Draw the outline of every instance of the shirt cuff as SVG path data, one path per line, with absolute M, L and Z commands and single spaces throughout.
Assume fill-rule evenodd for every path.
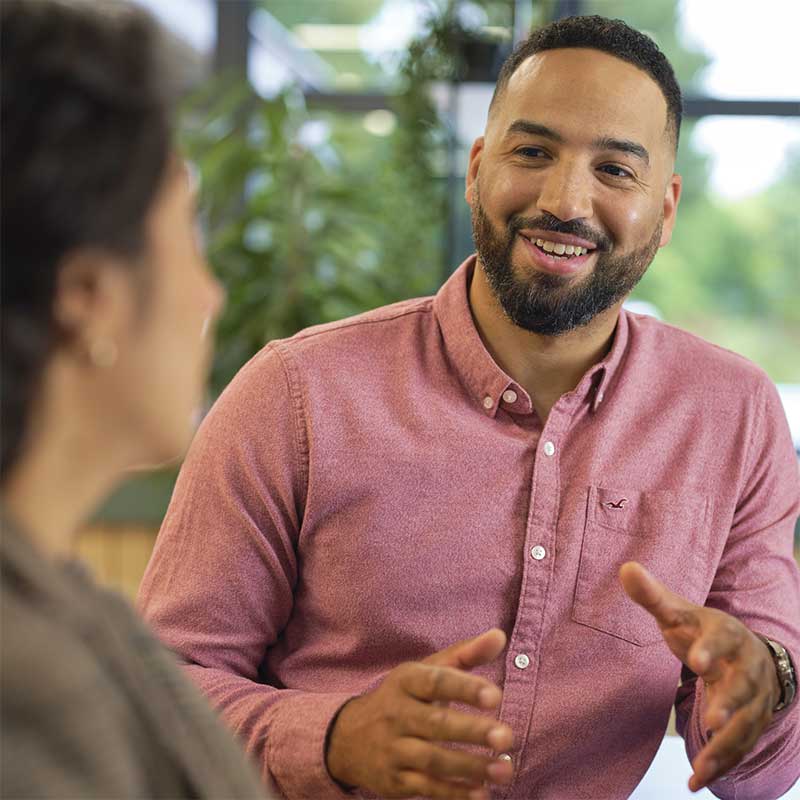
M 331 777 L 325 764 L 325 741 L 330 723 L 343 705 L 355 695 L 348 693 L 325 694 L 301 693 L 286 698 L 276 705 L 270 724 L 269 747 L 263 769 L 268 782 L 276 787 L 280 794 L 288 798 L 318 798 L 322 800 L 352 800 L 352 795 L 346 792 Z
M 762 733 L 753 749 L 746 755 L 743 761 L 708 787 L 714 795 L 723 800 L 730 800 L 738 796 L 740 785 L 746 797 L 776 797 L 782 795 L 782 791 L 775 792 L 774 787 L 776 781 L 780 784 L 782 777 L 780 768 L 774 769 L 778 762 L 787 762 L 786 756 L 776 755 L 774 743 L 784 731 L 796 729 L 800 712 L 796 702 L 789 707 L 777 712 Z M 695 688 L 695 703 L 691 718 L 686 727 L 685 739 L 690 760 L 694 758 L 710 739 L 702 722 L 704 718 L 707 705 L 707 695 L 703 680 L 698 677 Z M 786 791 L 791 786 L 791 782 L 786 785 Z

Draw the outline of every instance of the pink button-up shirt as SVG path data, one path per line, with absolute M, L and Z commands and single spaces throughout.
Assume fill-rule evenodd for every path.
M 556 403 L 543 427 L 526 392 L 491 359 L 473 324 L 467 297 L 474 261 L 469 259 L 433 298 L 415 299 L 304 332 L 267 346 L 243 368 L 209 414 L 191 447 L 140 592 L 144 614 L 262 765 L 265 781 L 290 798 L 344 797 L 324 767 L 324 740 L 330 721 L 346 699 L 375 685 L 389 669 L 497 625 L 509 635 L 509 647 L 497 661 L 479 671 L 504 689 L 500 717 L 514 729 L 513 784 L 493 790 L 496 798 L 622 798 L 633 790 L 659 747 L 674 702 L 691 757 L 704 745 L 702 682 L 690 676 L 677 691 L 682 666 L 668 650 L 653 619 L 628 599 L 617 580 L 618 565 L 635 558 L 690 601 L 717 607 L 800 655 L 800 580 L 791 547 L 798 506 L 798 469 L 777 392 L 761 370 L 740 357 L 648 317 L 622 312 L 609 355 Z M 723 798 L 766 798 L 782 794 L 800 774 L 800 702 L 776 717 L 746 761 L 712 788 Z

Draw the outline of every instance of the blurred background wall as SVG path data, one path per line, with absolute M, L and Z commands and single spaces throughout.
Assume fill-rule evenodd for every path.
M 661 251 L 631 300 L 640 309 L 741 353 L 763 366 L 779 386 L 800 455 L 800 57 L 794 36 L 800 25 L 800 4 L 788 0 L 396 0 L 139 0 L 169 27 L 191 58 L 197 87 L 185 100 L 181 125 L 184 150 L 197 167 L 201 190 L 202 227 L 209 258 L 228 290 L 228 305 L 220 327 L 209 404 L 246 360 L 270 339 L 404 298 L 433 293 L 472 248 L 463 180 L 469 146 L 482 129 L 494 81 L 503 58 L 531 26 L 574 13 L 619 17 L 651 35 L 671 59 L 684 91 L 686 111 L 678 162 L 685 186 L 673 244 Z M 110 500 L 80 538 L 78 547 L 103 581 L 134 595 L 174 484 L 175 469 L 133 479 Z

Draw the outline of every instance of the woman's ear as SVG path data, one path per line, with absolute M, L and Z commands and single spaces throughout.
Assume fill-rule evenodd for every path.
M 91 353 L 92 343 L 99 340 L 111 342 L 116 341 L 129 323 L 135 306 L 134 290 L 129 270 L 114 257 L 104 252 L 91 249 L 81 249 L 67 255 L 58 271 L 53 302 L 53 317 L 60 332 L 63 344 L 76 346 L 84 354 Z

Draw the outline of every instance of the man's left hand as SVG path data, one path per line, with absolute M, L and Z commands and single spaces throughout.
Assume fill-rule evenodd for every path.
M 669 648 L 684 664 L 705 682 L 707 701 L 704 724 L 714 735 L 693 761 L 693 774 L 688 784 L 691 791 L 698 791 L 735 767 L 753 747 L 772 718 L 772 710 L 780 698 L 780 688 L 773 659 L 765 644 L 737 619 L 721 611 L 696 605 L 669 590 L 637 562 L 629 562 L 620 567 L 619 578 L 627 594 L 654 617 Z

